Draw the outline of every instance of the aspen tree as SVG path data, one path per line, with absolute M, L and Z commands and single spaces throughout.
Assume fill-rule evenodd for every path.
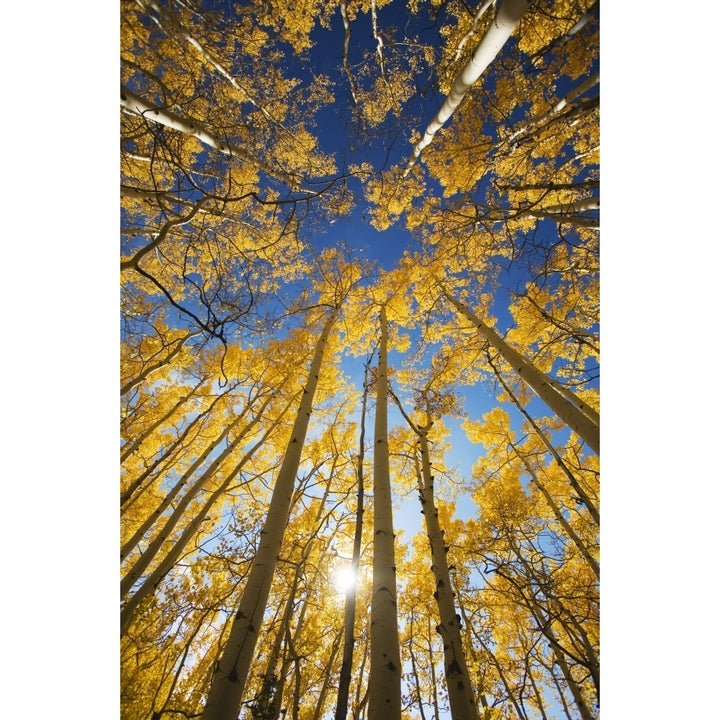
M 493 363 L 489 362 L 503 388 L 530 425 L 541 438 L 543 443 L 552 453 L 558 463 L 569 475 L 572 487 L 576 491 L 595 521 L 599 526 L 599 515 L 594 504 L 590 500 L 587 494 L 569 470 L 547 438 L 526 410 L 522 406 Z M 562 512 L 544 486 L 526 458 L 521 455 L 520 451 L 508 437 L 508 445 L 522 458 L 523 462 L 535 485 L 546 499 L 558 521 L 586 559 L 599 579 L 599 568 L 597 562 L 592 556 L 586 546 L 577 536 L 565 518 Z
M 207 409 L 198 411 L 195 417 L 188 423 L 174 441 L 168 446 L 164 450 L 139 476 L 133 478 L 122 492 L 120 499 L 121 510 L 129 507 L 133 498 L 140 489 L 145 481 L 159 469 L 160 465 L 168 466 L 172 464 L 174 459 L 188 437 L 192 435 L 196 428 L 206 422 L 211 415 L 214 407 L 224 399 L 225 392 L 216 396 Z M 121 457 L 121 464 L 126 453 L 124 445 Z M 121 557 L 127 554 L 124 550 L 121 550 Z M 234 387 L 230 386 L 226 392 L 230 392 Z
M 386 310 L 384 304 L 380 310 L 380 336 L 376 382 L 376 401 L 373 452 L 373 579 L 371 614 L 371 654 L 368 720 L 401 720 L 401 670 L 398 633 L 396 574 L 391 486 L 390 481 L 387 418 L 388 379 L 387 358 L 388 347 Z
M 584 414 L 582 406 L 576 407 L 554 388 L 552 381 L 529 362 L 516 350 L 509 345 L 491 328 L 485 323 L 463 303 L 457 300 L 443 288 L 443 294 L 457 310 L 472 322 L 521 377 L 537 394 L 568 426 L 585 440 L 592 450 L 599 453 L 599 427 Z
M 244 455 L 218 487 L 195 513 L 186 527 L 159 564 L 127 601 L 123 607 L 121 614 L 121 634 L 126 633 L 141 602 L 156 589 L 164 577 L 178 560 L 186 548 L 211 509 L 224 494 L 234 479 L 265 441 L 272 430 L 271 426 L 264 434 Z M 169 531 L 178 521 L 187 506 L 186 502 L 181 501 L 175 511 L 169 518 L 157 537 L 153 540 L 148 549 L 136 562 L 123 580 L 122 587 L 126 592 L 158 552 Z M 187 495 L 194 495 L 191 490 Z M 234 445 L 228 446 L 234 450 Z
M 545 433 L 544 433 L 516 397 L 502 377 L 491 359 L 488 359 L 488 363 L 492 368 L 497 378 L 510 398 L 540 439 L 545 447 L 553 456 L 558 466 L 564 473 L 568 479 L 570 484 L 598 526 L 600 525 L 600 516 L 597 507 L 581 484 L 565 463 L 557 450 L 552 444 Z
M 120 458 L 121 464 L 130 457 L 151 434 L 160 427 L 186 403 L 190 398 L 194 396 L 199 388 L 205 381 L 204 377 L 186 394 L 180 397 L 176 403 L 167 410 L 165 414 L 160 415 L 143 430 L 141 434 L 137 436 L 131 441 L 126 442 L 123 446 Z
M 339 306 L 333 309 L 326 321 L 317 342 L 308 377 L 291 435 L 273 491 L 262 534 L 262 539 L 251 568 L 238 608 L 233 617 L 230 633 L 223 653 L 215 669 L 203 714 L 203 720 L 236 720 L 249 670 L 260 633 L 267 602 L 288 517 L 293 488 L 312 409 L 312 405 L 328 338 L 339 312 Z
M 365 365 L 360 423 L 360 432 L 358 444 L 357 467 L 357 499 L 355 528 L 351 566 L 351 571 L 354 581 L 346 591 L 344 615 L 344 638 L 342 662 L 338 683 L 338 691 L 335 715 L 335 720 L 345 720 L 347 714 L 355 640 L 354 633 L 361 546 L 362 540 L 364 505 L 364 467 L 365 422 L 368 390 L 368 380 L 370 356 Z
M 456 77 L 452 89 L 438 112 L 427 127 L 422 138 L 414 145 L 411 157 L 403 175 L 407 176 L 411 168 L 415 163 L 424 149 L 431 143 L 436 133 L 448 120 L 462 101 L 467 92 L 497 55 L 514 30 L 521 17 L 530 5 L 526 0 L 502 0 L 499 6 L 492 24 L 466 64 Z
M 435 581 L 435 595 L 440 621 L 437 630 L 442 637 L 445 666 L 445 676 L 453 720 L 479 720 L 478 711 L 463 646 L 459 618 L 455 607 L 443 531 L 438 520 L 438 511 L 434 497 L 434 478 L 432 474 L 428 436 L 433 424 L 428 392 L 429 386 L 435 378 L 431 378 L 421 393 L 425 406 L 425 423 L 421 424 L 412 421 L 396 398 L 396 402 L 408 425 L 418 438 L 420 461 L 417 470 L 420 498 L 427 536 L 430 546 L 432 563 L 431 568 Z
M 598 272 L 599 158 L 596 0 L 550 0 L 541 6 L 522 0 L 477 0 L 473 3 L 302 0 L 287 7 L 273 0 L 207 8 L 185 0 L 121 0 L 121 276 L 122 546 L 125 598 L 121 652 L 123 720 L 186 718 L 287 720 L 398 720 L 408 714 L 428 720 L 445 715 L 492 720 L 596 719 L 599 676 L 598 583 Z M 444 466 L 459 459 L 440 447 L 444 413 L 431 393 L 409 418 L 410 428 L 387 428 L 388 344 L 406 356 L 396 379 L 412 388 L 430 351 L 448 359 L 442 388 L 458 400 L 456 420 L 489 401 L 495 408 L 463 423 L 467 436 L 485 447 L 468 478 Z M 387 274 L 330 251 L 317 266 L 310 261 L 321 225 L 341 219 L 354 203 L 352 182 L 362 187 L 375 228 L 404 223 L 420 246 Z M 365 397 L 358 455 L 353 418 L 358 391 L 344 376 L 346 359 L 364 355 L 379 330 L 382 348 L 376 379 L 374 527 L 362 534 Z M 433 561 L 429 562 L 423 533 L 400 543 L 390 498 L 411 488 L 415 466 Z M 346 590 L 346 613 L 330 574 L 352 544 L 353 567 L 374 539 L 373 585 Z M 318 150 L 327 116 L 315 115 L 326 104 L 338 128 L 350 117 L 358 133 L 333 157 Z M 443 650 L 447 678 L 471 679 L 480 707 L 467 712 L 442 685 Z M 409 127 L 416 127 L 409 161 L 391 168 L 392 143 Z M 479 511 L 457 521 L 447 497 L 454 492 L 470 494 Z M 341 322 L 327 317 L 346 293 L 326 280 L 339 277 L 353 286 Z M 429 124 L 420 107 L 438 90 L 448 96 Z M 529 415 L 533 391 L 551 408 L 547 418 Z M 376 322 L 371 307 L 389 285 L 394 291 Z M 236 396 L 250 387 L 254 399 L 243 418 Z M 336 174 L 335 161 L 346 152 L 351 182 Z M 328 412 L 330 398 L 351 407 L 347 416 Z M 377 151 L 351 163 L 369 143 Z M 289 422 L 281 409 L 301 405 Z M 454 673 L 460 648 L 467 667 Z M 352 604 L 370 610 L 353 619 Z M 269 393 L 274 398 L 251 427 Z

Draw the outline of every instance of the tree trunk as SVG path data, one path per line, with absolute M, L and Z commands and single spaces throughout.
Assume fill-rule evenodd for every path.
M 255 556 L 238 609 L 233 619 L 229 638 L 214 673 L 202 720 L 236 720 L 240 707 L 247 677 L 259 636 L 285 530 L 289 517 L 290 504 L 302 450 L 307 431 L 327 339 L 340 310 L 336 307 L 327 320 L 317 343 L 307 382 L 288 444 L 272 495 L 258 550 Z
M 230 145 L 202 125 L 199 121 L 187 116 L 183 117 L 161 107 L 154 106 L 141 98 L 126 87 L 121 85 L 121 107 L 146 119 L 165 126 L 196 138 L 204 144 L 224 154 L 239 158 L 259 170 L 283 182 L 293 190 L 299 189 L 299 184 L 297 180 L 284 172 L 252 156 L 240 148 Z
M 433 423 L 430 413 L 430 403 L 427 394 L 428 383 L 421 395 L 426 405 L 426 424 L 422 426 L 414 423 L 405 412 L 399 400 L 395 397 L 397 405 L 412 431 L 417 435 L 421 458 L 420 467 L 415 456 L 421 507 L 431 551 L 431 570 L 435 579 L 436 589 L 433 595 L 437 604 L 440 622 L 436 630 L 442 636 L 446 682 L 453 720 L 479 720 L 478 712 L 462 642 L 460 616 L 456 611 L 444 539 L 444 533 L 439 524 L 437 507 L 434 500 L 434 486 L 427 435 Z
M 585 506 L 597 524 L 600 525 L 600 520 L 599 511 L 561 457 L 558 451 L 552 444 L 546 435 L 538 426 L 530 415 L 521 404 L 502 377 L 498 370 L 493 363 L 491 359 L 488 359 L 490 365 L 499 381 L 510 398 L 532 427 L 545 446 L 552 455 L 560 468 L 564 473 L 577 494 L 579 499 Z
M 226 491 L 233 480 L 259 447 L 264 443 L 273 428 L 268 428 L 263 437 L 248 450 L 240 461 L 223 482 L 206 501 L 202 508 L 194 514 L 191 521 L 157 567 L 145 580 L 135 593 L 128 599 L 121 612 L 121 635 L 126 634 L 128 630 L 140 603 L 153 592 L 179 559 L 192 538 L 196 533 L 200 525 L 216 502 Z M 147 567 L 147 563 L 143 562 L 146 555 L 156 555 L 162 543 L 166 538 L 165 527 L 160 536 L 156 538 L 146 552 L 133 567 L 132 573 L 137 572 L 139 566 Z M 174 513 L 168 522 L 173 526 L 177 521 Z M 123 583 L 129 578 L 125 577 Z
M 208 481 L 214 477 L 219 467 L 239 446 L 249 433 L 262 418 L 262 414 L 273 397 L 269 395 L 254 418 L 239 432 L 237 436 L 200 476 L 181 498 L 163 527 L 145 551 L 126 574 L 121 583 L 121 597 L 124 597 L 132 586 L 147 568 L 159 551 L 163 542 L 169 538 L 176 525 L 182 518 L 190 502 L 197 497 Z M 244 413 L 233 422 L 224 431 L 189 468 L 166 496 L 161 503 L 121 549 L 121 559 L 125 558 L 140 541 L 145 534 L 162 515 L 194 472 L 204 461 L 225 439 L 229 433 L 243 417 Z M 237 468 L 232 475 L 237 474 Z
M 454 298 L 443 288 L 442 293 L 460 313 L 473 323 L 500 354 L 517 372 L 520 376 L 555 413 L 562 419 L 565 424 L 585 441 L 595 453 L 599 453 L 599 427 L 586 416 L 582 407 L 577 407 L 572 404 L 556 390 L 551 379 L 539 370 L 516 350 L 506 343 L 500 336 L 465 305 Z
M 544 123 L 548 122 L 562 111 L 571 103 L 590 89 L 599 82 L 599 71 L 588 78 L 564 97 L 545 114 L 537 119 L 531 121 L 513 133 L 506 141 L 511 144 L 514 140 L 522 135 L 530 133 Z
M 396 576 L 387 426 L 387 319 L 384 305 L 380 311 L 380 339 L 378 368 L 376 382 L 376 400 L 374 450 L 374 513 L 373 580 L 371 614 L 371 646 L 370 691 L 368 720 L 401 720 L 401 669 L 399 647 L 396 595 Z
M 173 341 L 176 346 L 170 351 L 166 357 L 152 365 L 147 366 L 139 375 L 134 378 L 127 381 L 121 388 L 120 395 L 124 395 L 142 382 L 152 373 L 170 363 L 182 350 L 186 342 L 196 336 L 200 335 L 200 331 L 190 331 L 183 337 Z
M 120 459 L 121 464 L 127 460 L 154 431 L 163 424 L 195 393 L 205 380 L 203 378 L 189 393 L 181 397 L 167 412 L 152 423 L 133 440 L 128 442 L 123 446 Z
M 414 623 L 414 617 L 411 609 L 410 624 L 410 628 L 409 641 L 407 650 L 410 660 L 411 675 L 415 683 L 415 691 L 417 695 L 417 704 L 421 720 L 426 720 L 424 709 L 422 690 L 420 682 L 420 676 L 415 658 L 415 653 L 413 648 L 414 642 L 414 633 L 413 629 Z M 429 664 L 431 673 L 434 679 L 434 666 L 432 656 L 432 649 L 430 646 L 428 649 L 430 659 Z M 435 716 L 438 717 L 437 706 Z M 431 645 L 429 639 L 427 644 Z
M 430 424 L 430 417 L 426 428 L 413 428 L 417 432 L 419 439 L 422 467 L 420 482 L 420 497 L 427 535 L 430 544 L 432 561 L 431 568 L 435 579 L 436 589 L 434 596 L 437 603 L 440 619 L 437 629 L 443 640 L 445 674 L 452 716 L 453 720 L 479 720 L 476 701 L 471 683 L 461 639 L 459 616 L 454 605 L 450 576 L 443 534 L 438 521 L 438 510 L 434 501 L 433 481 L 427 437 L 427 429 Z
M 414 146 L 411 158 L 404 173 L 406 177 L 411 167 L 415 164 L 421 153 L 432 141 L 436 133 L 452 115 L 472 85 L 495 58 L 514 30 L 520 18 L 530 5 L 526 0 L 504 0 L 496 12 L 496 17 L 469 60 L 457 76 L 449 95 L 425 131 L 423 138 Z
M 365 426 L 366 410 L 368 391 L 368 366 L 370 362 L 370 357 L 365 366 L 364 388 L 361 411 L 357 477 L 358 481 L 357 506 L 352 558 L 351 565 L 354 581 L 346 593 L 344 619 L 344 642 L 342 663 L 340 672 L 335 720 L 346 720 L 348 705 L 354 647 L 355 640 L 354 633 L 359 567 L 363 524 L 364 502 L 364 472 L 363 468 L 364 458 Z

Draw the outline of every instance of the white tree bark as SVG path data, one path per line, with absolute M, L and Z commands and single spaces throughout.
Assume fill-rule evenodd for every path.
M 192 520 L 187 526 L 158 565 L 123 606 L 121 613 L 121 636 L 127 633 L 141 602 L 154 592 L 166 575 L 175 565 L 198 530 L 201 524 L 217 501 L 227 490 L 232 482 L 271 433 L 272 427 L 269 427 L 263 435 L 244 455 L 215 491 L 210 496 L 199 510 L 194 513 Z M 167 537 L 167 526 L 174 528 L 180 516 L 187 509 L 184 496 L 175 511 L 159 535 L 132 569 L 134 575 L 139 565 L 148 555 L 154 557 Z M 187 495 L 195 496 L 192 488 Z M 150 561 L 144 563 L 143 571 Z
M 122 386 L 120 392 L 121 396 L 127 393 L 148 378 L 150 374 L 170 363 L 182 350 L 186 342 L 195 337 L 201 334 L 201 331 L 189 331 L 184 337 L 174 340 L 175 347 L 170 351 L 166 357 L 153 364 L 148 366 L 134 378 L 130 380 Z
M 427 436 L 430 420 L 428 415 L 428 427 L 414 428 L 419 437 L 422 466 L 420 477 L 420 494 L 427 535 L 431 549 L 432 569 L 436 584 L 435 598 L 437 603 L 440 619 L 438 630 L 443 640 L 446 682 L 453 720 L 479 720 L 478 710 L 468 669 L 461 636 L 459 617 L 455 609 L 443 533 L 438 521 L 438 510 L 434 500 L 434 481 L 431 468 Z
M 600 201 L 598 197 L 591 197 L 570 203 L 558 204 L 535 209 L 531 209 L 521 212 L 518 217 L 526 216 L 538 219 L 551 219 L 559 223 L 567 223 L 579 226 L 598 228 L 600 224 L 598 220 L 580 215 L 579 213 L 600 209 Z
M 260 633 L 279 554 L 288 520 L 292 495 L 308 425 L 328 337 L 339 312 L 337 307 L 328 318 L 317 343 L 308 378 L 289 441 L 273 491 L 258 550 L 253 561 L 238 609 L 234 617 L 226 646 L 214 672 L 202 720 L 236 720 L 239 712 L 246 681 Z
M 141 116 L 149 120 L 194 137 L 204 144 L 227 155 L 241 159 L 270 176 L 280 180 L 294 190 L 300 189 L 298 179 L 293 177 L 255 157 L 240 148 L 231 145 L 204 127 L 202 123 L 190 117 L 182 116 L 165 109 L 150 104 L 124 86 L 121 86 L 121 107 L 127 111 Z
M 292 134 L 277 121 L 267 109 L 257 103 L 251 96 L 246 87 L 239 83 L 235 77 L 229 72 L 215 56 L 210 52 L 174 17 L 165 12 L 155 0 L 136 0 L 138 4 L 168 37 L 172 36 L 173 32 L 180 36 L 195 49 L 204 62 L 211 66 L 234 88 L 240 92 L 245 100 L 261 111 L 266 118 L 279 127 L 291 138 Z M 169 26 L 171 30 L 164 26 Z
M 376 389 L 375 429 L 374 433 L 373 576 L 370 641 L 371 649 L 368 720 L 401 720 L 401 669 L 398 634 L 396 577 L 387 424 L 387 319 L 384 305 L 380 312 L 380 339 Z
M 598 72 L 588 78 L 559 101 L 546 113 L 535 120 L 528 123 L 510 135 L 507 141 L 511 143 L 522 135 L 527 134 L 541 125 L 545 124 L 567 107 L 571 103 L 590 89 L 599 82 L 600 73 Z
M 542 212 L 544 217 L 549 214 L 558 215 L 575 215 L 581 212 L 600 209 L 600 200 L 596 197 L 592 197 L 570 203 L 566 203 L 548 206 L 542 208 L 538 212 Z M 532 210 L 531 212 L 527 214 L 532 214 Z
M 496 0 L 486 0 L 477 10 L 473 20 L 473 24 L 471 28 L 463 37 L 458 44 L 453 60 L 453 62 L 457 62 L 466 43 L 477 30 L 477 25 L 489 8 L 495 4 Z
M 169 537 L 174 527 L 181 518 L 188 504 L 200 493 L 204 486 L 216 473 L 219 467 L 241 443 L 250 431 L 260 420 L 264 411 L 272 398 L 268 397 L 256 415 L 238 434 L 196 480 L 179 501 L 163 529 L 148 547 L 136 564 L 130 569 L 121 583 L 121 598 L 125 595 L 148 566 L 163 541 Z M 155 510 L 121 548 L 121 560 L 127 557 L 168 508 L 195 472 L 205 461 L 225 440 L 229 434 L 242 420 L 250 407 L 246 407 L 241 415 L 227 425 L 221 434 L 204 450 L 184 473 Z
M 412 155 L 404 172 L 404 177 L 406 177 L 424 149 L 431 143 L 436 133 L 452 115 L 470 88 L 495 58 L 516 27 L 521 17 L 530 5 L 526 0 L 504 0 L 498 9 L 494 21 L 466 64 L 457 76 L 450 93 L 438 112 L 428 126 L 422 139 L 414 146 Z
M 463 303 L 457 301 L 442 287 L 443 294 L 455 308 L 476 326 L 493 346 L 535 392 L 563 421 L 567 426 L 581 437 L 595 453 L 599 453 L 599 426 L 588 418 L 582 406 L 578 408 L 556 390 L 551 379 L 539 370 L 506 342 Z

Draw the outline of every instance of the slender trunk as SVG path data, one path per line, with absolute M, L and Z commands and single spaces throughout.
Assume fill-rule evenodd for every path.
M 427 535 L 430 544 L 432 561 L 431 567 L 436 585 L 434 596 L 438 607 L 440 622 L 437 629 L 443 640 L 445 675 L 453 720 L 479 720 L 476 701 L 471 683 L 461 637 L 459 618 L 454 605 L 450 576 L 443 534 L 438 521 L 438 510 L 434 501 L 433 477 L 431 471 L 427 434 L 430 417 L 426 428 L 417 428 L 422 462 L 422 471 L 420 481 L 420 497 Z
M 282 691 L 278 692 L 278 683 L 283 673 L 278 671 L 285 635 L 290 624 L 295 604 L 296 596 L 302 565 L 299 565 L 298 569 L 294 576 L 293 583 L 287 597 L 284 610 L 262 677 L 261 688 L 254 705 L 251 707 L 254 717 L 267 718 L 274 716 L 282 700 Z
M 573 720 L 573 716 L 568 706 L 564 690 L 561 686 L 560 682 L 555 671 L 556 664 L 553 659 L 548 669 L 548 665 L 543 665 L 549 673 L 553 681 L 553 683 L 557 691 L 565 716 L 569 720 Z
M 595 719 L 586 702 L 561 652 L 555 654 L 556 663 L 560 668 L 569 688 L 576 706 L 581 714 L 582 720 L 595 720 Z
M 354 647 L 355 642 L 354 633 L 358 580 L 363 524 L 364 502 L 364 472 L 363 468 L 364 458 L 365 424 L 368 389 L 368 368 L 370 361 L 370 357 L 365 366 L 365 373 L 360 423 L 360 432 L 357 465 L 357 478 L 358 482 L 356 519 L 351 566 L 354 581 L 346 591 L 344 621 L 344 642 L 342 663 L 340 672 L 335 720 L 346 720 L 348 705 Z
M 511 143 L 521 135 L 530 133 L 539 126 L 549 121 L 565 109 L 571 103 L 590 89 L 599 82 L 599 71 L 588 78 L 578 86 L 571 91 L 555 105 L 544 115 L 530 122 L 516 131 L 506 141 Z
M 247 677 L 261 629 L 268 598 L 289 516 L 290 504 L 318 381 L 328 336 L 340 310 L 336 307 L 327 320 L 317 343 L 307 382 L 288 444 L 272 495 L 258 550 L 255 556 L 239 606 L 233 620 L 229 638 L 215 671 L 201 720 L 236 720 L 240 707 Z
M 139 375 L 125 383 L 121 388 L 120 394 L 124 395 L 145 380 L 150 374 L 167 365 L 181 352 L 187 341 L 194 337 L 199 335 L 201 331 L 190 331 L 185 336 L 174 341 L 175 347 L 170 351 L 166 357 L 153 364 L 146 367 Z
M 482 17 L 487 11 L 497 0 L 485 0 L 479 7 L 475 14 L 472 27 L 462 38 L 458 44 L 453 59 L 453 63 L 457 62 L 461 55 L 463 49 L 466 43 L 477 30 L 477 26 Z
M 306 658 L 296 652 L 295 645 L 296 640 L 300 638 L 305 627 L 305 620 L 308 609 L 311 605 L 307 592 L 300 603 L 300 609 L 294 631 L 292 627 L 292 615 L 284 630 L 284 639 L 285 651 L 271 712 L 265 716 L 268 720 L 280 720 L 280 716 L 283 709 L 283 695 L 285 691 L 285 684 L 289 678 L 290 666 L 293 666 L 294 680 L 292 694 L 293 717 L 297 717 L 299 710 L 299 696 L 300 682 L 302 678 L 301 667 L 301 661 Z M 311 538 L 303 550 L 303 557 L 298 566 L 298 573 L 296 577 L 300 579 L 302 573 L 301 568 L 305 567 L 314 538 Z M 322 572 L 321 568 L 316 566 L 312 575 L 308 578 L 307 587 L 315 587 Z M 326 493 L 318 513 L 318 519 L 329 493 L 329 484 Z
M 196 498 L 204 487 L 215 475 L 219 467 L 239 446 L 256 424 L 260 422 L 263 413 L 272 398 L 269 396 L 253 420 L 240 431 L 237 436 L 210 465 L 184 494 L 163 527 L 145 551 L 126 574 L 121 583 L 121 598 L 125 595 L 150 564 L 159 551 L 163 542 L 169 538 L 176 525 L 183 517 L 189 503 Z M 148 531 L 163 514 L 195 471 L 226 438 L 243 417 L 244 412 L 224 430 L 221 434 L 193 463 L 174 486 L 155 510 L 121 548 L 121 560 L 125 558 L 137 545 Z
M 325 702 L 330 690 L 330 683 L 334 676 L 333 669 L 343 638 L 343 631 L 339 630 L 336 634 L 331 648 L 330 657 L 325 667 L 323 674 L 323 680 L 318 697 L 316 709 L 312 720 L 321 720 L 326 715 L 323 711 Z
M 388 442 L 387 423 L 387 399 L 388 391 L 387 368 L 387 318 L 384 305 L 380 311 L 380 341 L 378 367 L 376 383 L 376 401 L 374 447 L 374 512 L 373 579 L 371 613 L 371 660 L 370 675 L 369 720 L 401 720 L 401 670 L 398 633 L 396 575 Z
M 552 455 L 560 468 L 564 473 L 577 494 L 579 499 L 586 507 L 597 524 L 600 525 L 600 518 L 598 510 L 565 462 L 563 461 L 558 452 L 547 437 L 541 430 L 529 414 L 522 406 L 519 401 L 506 383 L 493 363 L 489 358 L 489 363 L 493 369 L 497 378 L 510 398 L 532 427 L 545 446 Z
M 363 644 L 363 653 L 357 679 L 355 696 L 353 706 L 353 720 L 360 720 L 364 716 L 364 712 L 368 699 L 368 684 L 363 683 L 363 678 L 365 674 L 365 670 L 367 663 L 369 646 L 367 640 Z M 363 688 L 365 688 L 365 693 L 361 695 Z
M 427 435 L 433 424 L 426 387 L 422 394 L 425 403 L 426 424 L 422 426 L 414 423 L 406 413 L 397 397 L 393 395 L 397 405 L 412 431 L 417 435 L 421 461 L 415 456 L 421 507 L 431 551 L 431 570 L 435 579 L 436 589 L 433 595 L 437 604 L 440 620 L 437 631 L 442 636 L 446 681 L 453 720 L 479 720 L 478 712 L 462 642 L 460 616 L 456 611 L 453 599 L 453 593 L 444 540 L 444 533 L 439 524 L 437 507 L 434 500 L 434 486 Z
M 185 666 L 193 641 L 199 633 L 203 626 L 204 621 L 210 614 L 213 610 L 206 610 L 200 617 L 199 621 L 197 621 L 194 628 L 187 638 L 184 639 L 185 646 L 181 655 L 174 668 L 174 674 L 170 686 L 165 693 L 165 699 L 160 710 L 156 711 L 153 709 L 151 720 L 159 720 L 166 711 L 169 705 L 176 687 L 181 677 L 185 670 Z M 155 700 L 152 701 L 151 708 L 155 708 Z
M 356 93 L 355 86 L 349 61 L 349 47 L 351 36 L 351 30 L 347 12 L 347 4 L 346 0 L 340 0 L 340 11 L 344 28 L 343 63 L 343 67 L 348 80 L 350 92 L 354 105 L 358 107 L 358 101 Z
M 288 647 L 291 653 L 294 669 L 294 680 L 292 698 L 292 720 L 299 720 L 301 687 L 301 666 L 300 664 L 301 658 L 295 649 L 292 637 L 288 630 Z
M 120 502 L 121 509 L 127 505 L 129 508 L 131 498 L 142 484 L 157 468 L 163 462 L 169 464 L 173 462 L 173 458 L 180 448 L 183 442 L 196 426 L 204 419 L 208 417 L 216 404 L 224 396 L 224 392 L 223 395 L 218 395 L 211 404 L 205 411 L 199 413 L 185 428 L 179 437 L 137 478 L 130 483 L 126 490 L 121 493 Z M 121 557 L 125 554 L 121 552 Z
M 163 559 L 137 590 L 127 601 L 121 610 L 121 636 L 127 633 L 141 602 L 147 597 L 152 594 L 182 555 L 185 549 L 197 532 L 201 524 L 218 499 L 225 493 L 230 484 L 259 447 L 263 444 L 273 428 L 269 428 L 260 440 L 248 450 L 233 470 L 223 482 L 206 501 L 202 508 L 195 513 L 192 520 L 188 525 Z M 164 532 L 159 542 L 153 541 L 153 555 L 156 554 L 164 537 Z M 137 562 L 133 568 L 134 572 L 137 567 Z M 145 559 L 145 553 L 140 559 Z
M 504 671 L 503 666 L 498 660 L 495 655 L 482 638 L 482 636 L 475 631 L 474 634 L 481 646 L 487 654 L 496 670 L 499 678 L 507 694 L 508 698 L 512 704 L 518 716 L 522 720 L 528 720 L 527 716 L 523 709 L 518 702 L 515 691 L 511 686 L 509 681 Z
M 425 131 L 423 138 L 415 146 L 403 176 L 408 176 L 410 168 L 415 164 L 421 153 L 432 141 L 436 133 L 452 115 L 461 102 L 468 90 L 495 58 L 514 30 L 520 18 L 530 5 L 526 0 L 503 0 L 490 27 L 474 51 L 470 59 L 457 76 L 449 95 Z
M 540 492 L 553 513 L 556 519 L 563 529 L 568 537 L 574 544 L 580 553 L 587 562 L 598 580 L 600 576 L 599 566 L 596 560 L 592 556 L 586 546 L 575 532 L 550 494 L 546 489 L 540 480 L 538 475 L 531 466 L 527 459 L 513 443 L 508 440 L 509 445 L 520 459 L 525 467 L 533 482 Z
M 181 397 L 174 406 L 152 423 L 133 440 L 125 444 L 123 447 L 120 459 L 121 464 L 133 454 L 139 447 L 154 431 L 168 420 L 196 391 L 204 381 L 203 379 L 187 394 Z
M 147 102 L 124 86 L 121 86 L 121 107 L 148 120 L 165 126 L 187 135 L 194 137 L 207 146 L 227 155 L 239 158 L 259 170 L 283 182 L 293 190 L 299 189 L 299 184 L 297 179 L 253 156 L 236 146 L 232 146 L 204 127 L 200 122 L 189 116 L 182 116 Z
M 535 697 L 535 704 L 541 714 L 543 720 L 548 720 L 544 707 L 542 696 L 536 683 L 530 665 L 530 656 L 526 654 L 525 658 L 526 660 L 526 668 L 525 673 L 533 689 L 533 693 Z
M 422 720 L 426 720 L 424 711 L 424 707 L 422 695 L 422 690 L 417 665 L 415 658 L 415 654 L 413 650 L 414 638 L 413 628 L 414 622 L 414 616 L 411 610 L 410 625 L 410 631 L 408 647 L 408 651 L 410 659 L 411 669 L 411 673 L 415 683 L 415 688 L 417 696 L 417 703 L 421 719 Z M 430 657 L 430 666 L 433 670 L 432 657 Z
M 469 620 L 464 607 L 462 603 L 458 602 L 458 606 L 463 623 L 466 643 L 463 645 L 469 650 L 469 656 L 477 666 L 481 668 L 481 675 L 475 675 L 475 683 L 478 687 L 478 694 L 481 706 L 485 709 L 489 707 L 485 693 L 485 676 L 486 670 L 481 665 L 476 651 L 472 642 L 472 632 Z M 454 590 L 456 597 L 459 597 L 458 589 Z
M 583 407 L 576 407 L 560 393 L 555 388 L 551 379 L 539 370 L 506 342 L 463 303 L 459 302 L 443 288 L 443 294 L 459 312 L 472 322 L 503 357 L 516 371 L 520 376 L 555 413 L 564 421 L 566 425 L 583 439 L 595 453 L 599 453 L 599 427 L 584 414 Z
M 310 554 L 315 542 L 329 516 L 322 518 L 330 491 L 330 481 L 327 482 L 324 493 L 314 517 L 312 527 L 317 528 L 316 534 L 309 538 L 301 552 L 301 556 L 297 563 L 292 585 L 285 607 L 285 613 L 277 633 L 273 650 L 267 664 L 256 715 L 269 720 L 277 720 L 281 712 L 282 698 L 289 665 L 289 661 L 285 658 L 278 674 L 276 670 L 284 637 L 287 657 L 287 649 L 292 650 L 292 638 L 291 625 L 296 603 L 297 591 L 300 581 L 304 577 Z M 305 614 L 308 606 L 307 597 L 302 600 L 302 606 L 295 630 L 295 636 L 299 635 L 303 628 Z M 319 568 L 316 568 L 307 584 L 313 588 L 319 575 Z M 301 494 L 296 492 L 291 507 L 294 507 Z M 334 472 L 334 466 L 330 473 L 331 478 Z M 276 685 L 273 691 L 273 681 Z
M 434 716 L 435 720 L 439 720 L 440 714 L 438 692 L 438 684 L 436 675 L 430 627 L 430 619 L 428 616 L 427 621 L 427 631 L 426 636 L 428 647 L 428 653 L 430 674 L 432 698 L 433 702 Z

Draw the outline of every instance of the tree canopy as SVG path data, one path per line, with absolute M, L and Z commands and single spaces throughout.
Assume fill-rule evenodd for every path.
M 121 0 L 121 364 L 121 714 L 124 720 L 294 718 L 521 720 L 599 718 L 599 4 L 590 0 L 446 0 L 313 0 L 224 3 L 210 0 Z

